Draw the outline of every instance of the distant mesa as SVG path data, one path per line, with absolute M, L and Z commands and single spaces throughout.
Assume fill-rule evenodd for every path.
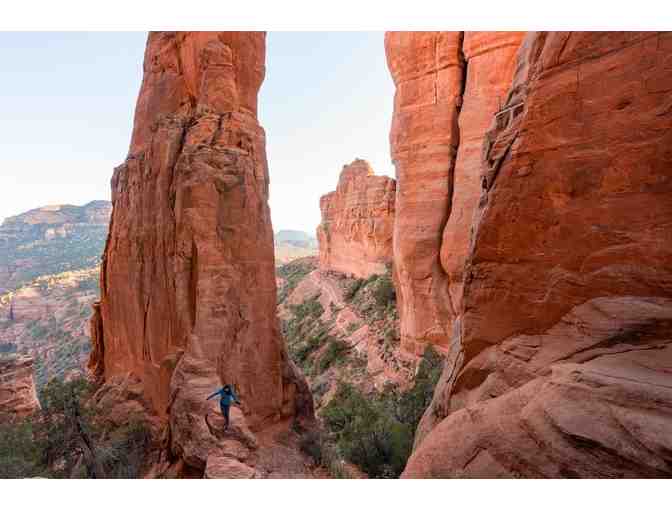
M 318 250 L 317 238 L 303 231 L 295 230 L 280 230 L 274 235 L 275 253 L 275 265 L 280 266 L 299 258 L 317 256 Z

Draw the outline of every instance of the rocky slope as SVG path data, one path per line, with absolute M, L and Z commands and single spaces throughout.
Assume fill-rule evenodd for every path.
M 483 146 L 481 172 L 482 189 L 471 226 L 472 232 L 464 269 L 464 288 L 453 329 L 448 360 L 432 404 L 418 430 L 415 451 L 404 472 L 405 477 L 669 477 L 672 472 L 672 386 L 669 379 L 672 362 L 672 184 L 670 173 L 672 66 L 670 33 L 541 32 L 527 34 L 517 58 L 515 77 L 500 111 L 494 116 Z
M 375 176 L 369 162 L 356 158 L 352 163 L 343 167 L 336 190 L 321 197 L 320 206 L 322 218 L 317 230 L 319 245 L 319 266 L 322 271 L 334 271 L 360 278 L 367 278 L 372 275 L 385 273 L 386 267 L 392 261 L 392 235 L 394 219 L 396 182 L 387 176 Z
M 5 219 L 0 228 L 0 294 L 5 294 L 31 282 L 37 277 L 94 267 L 98 265 L 107 234 L 111 204 L 105 201 L 95 201 L 83 206 L 61 205 L 47 206 Z
M 23 418 L 31 414 L 40 408 L 33 377 L 33 361 L 29 356 L 14 356 L 0 357 L 0 422 Z
M 108 226 L 111 204 L 104 201 L 95 201 L 81 207 L 66 205 L 42 207 L 5 220 L 0 229 L 0 305 L 0 355 L 11 353 L 29 354 L 34 360 L 38 390 L 51 377 L 67 377 L 84 374 L 86 362 L 90 348 L 88 320 L 91 315 L 91 304 L 97 299 L 99 266 Z
M 307 375 L 317 410 L 329 401 L 341 380 L 355 385 L 365 393 L 384 390 L 388 385 L 406 388 L 412 380 L 417 358 L 401 351 L 399 340 L 399 324 L 390 274 L 374 275 L 365 280 L 319 269 L 317 258 L 305 258 L 294 261 L 279 268 L 279 294 L 278 313 L 290 354 Z
M 102 265 L 101 302 L 93 319 L 94 345 L 89 366 L 108 382 L 129 373 L 139 381 L 140 393 L 155 414 L 167 420 L 170 446 L 162 472 L 225 476 L 246 472 L 246 476 L 269 476 L 255 465 L 253 452 L 260 452 L 268 431 L 286 431 L 293 420 L 312 420 L 312 400 L 305 381 L 288 358 L 275 313 L 276 291 L 264 132 L 257 120 L 257 94 L 264 76 L 265 34 L 253 32 L 150 33 L 145 56 L 144 76 L 136 108 L 133 134 L 128 159 L 115 170 L 112 182 L 114 211 Z M 244 406 L 244 413 L 234 413 L 234 435 L 222 435 L 216 402 L 203 399 L 224 382 L 234 384 Z M 223 457 L 253 467 L 252 471 L 230 467 Z
M 65 378 L 85 375 L 88 356 L 91 349 L 89 333 L 89 320 L 91 316 L 91 306 L 98 298 L 99 267 L 73 271 L 54 275 L 40 276 L 29 284 L 0 296 L 0 355 L 10 353 L 28 354 L 34 359 L 36 384 L 39 390 L 51 377 Z
M 461 297 L 463 260 L 468 244 L 471 213 L 477 201 L 480 180 L 478 174 L 479 146 L 490 118 L 510 83 L 514 65 L 514 55 L 522 37 L 520 32 L 388 32 L 385 37 L 387 60 L 396 88 L 393 119 L 390 134 L 392 157 L 396 168 L 398 188 L 394 229 L 394 260 L 401 321 L 402 346 L 410 352 L 420 353 L 428 343 L 447 351 Z

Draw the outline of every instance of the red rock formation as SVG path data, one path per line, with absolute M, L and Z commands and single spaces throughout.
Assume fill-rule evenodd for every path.
M 25 418 L 41 408 L 37 397 L 33 374 L 33 359 L 28 356 L 9 356 L 0 358 L 0 421 Z
M 102 267 L 100 315 L 94 316 L 94 330 L 99 331 L 90 362 L 95 371 L 102 369 L 105 379 L 129 372 L 141 379 L 144 395 L 158 415 L 169 416 L 173 451 L 185 455 L 187 464 L 204 470 L 208 453 L 195 457 L 187 455 L 210 434 L 203 419 L 208 408 L 204 398 L 223 382 L 234 383 L 245 408 L 245 420 L 254 429 L 299 415 L 312 416 L 312 404 L 305 382 L 288 359 L 275 316 L 276 287 L 274 274 L 273 239 L 268 204 L 268 180 L 264 132 L 256 120 L 257 94 L 264 76 L 265 34 L 252 32 L 150 33 L 128 160 L 115 170 L 112 181 L 114 210 Z
M 394 257 L 402 332 L 402 344 L 408 351 L 420 353 L 428 342 L 447 350 L 460 304 L 462 291 L 462 269 L 467 251 L 471 219 L 479 194 L 480 145 L 491 116 L 503 99 L 512 77 L 515 53 L 524 33 L 520 32 L 392 32 L 386 34 L 385 42 L 388 64 L 396 85 L 395 108 L 390 137 L 399 189 L 394 231 Z
M 401 321 L 401 345 L 410 352 L 419 352 L 427 342 L 446 347 L 449 335 L 445 330 L 445 318 L 449 313 L 446 275 L 441 266 L 439 256 L 442 232 L 447 219 L 452 188 L 452 171 L 459 141 L 458 116 L 463 84 L 463 63 L 460 52 L 462 36 L 460 32 L 390 32 L 385 35 L 385 47 L 389 67 L 396 86 L 393 120 L 390 135 L 392 155 L 396 170 L 398 188 L 394 229 L 394 260 L 398 305 Z
M 383 274 L 386 270 L 386 265 L 392 262 L 392 234 L 394 217 L 395 181 L 387 176 L 375 176 L 369 162 L 356 158 L 352 163 L 343 167 L 336 190 L 321 197 L 320 204 L 322 220 L 316 231 L 319 243 L 320 269 L 324 271 L 335 271 L 362 278 L 366 278 L 373 274 Z
M 403 476 L 531 477 L 668 476 L 672 473 L 672 386 L 669 379 L 672 362 L 672 186 L 671 130 L 672 110 L 672 33 L 571 33 L 529 33 L 520 51 L 515 80 L 483 147 L 484 190 L 475 214 L 461 309 L 453 344 L 455 355 L 448 364 L 418 431 L 415 450 Z
M 463 283 L 463 270 L 469 246 L 470 229 L 474 210 L 477 206 L 481 190 L 481 151 L 484 135 L 490 125 L 493 115 L 503 104 L 513 76 L 517 52 L 525 32 L 465 32 L 462 47 L 467 69 L 459 119 L 460 142 L 452 180 L 453 189 L 450 205 L 450 212 L 443 233 L 440 255 L 442 267 L 447 274 L 451 313 L 445 328 L 450 333 L 453 329 L 453 323 L 461 306 Z

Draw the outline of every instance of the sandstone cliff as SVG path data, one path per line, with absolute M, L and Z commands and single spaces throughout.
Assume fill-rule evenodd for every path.
M 403 345 L 406 350 L 419 354 L 429 342 L 447 351 L 461 301 L 464 258 L 467 252 L 471 219 L 480 191 L 479 167 L 481 142 L 491 116 L 503 99 L 512 77 L 515 53 L 524 35 L 520 32 L 390 32 L 385 35 L 385 46 L 388 62 L 396 87 L 393 118 L 390 136 L 393 161 L 396 167 L 398 189 L 394 230 L 394 258 Z
M 0 420 L 10 420 L 27 417 L 40 408 L 33 377 L 33 360 L 28 356 L 0 356 Z
M 464 269 L 464 289 L 457 315 L 448 363 L 416 437 L 416 449 L 405 470 L 405 477 L 610 477 L 670 476 L 672 463 L 672 386 L 669 379 L 672 362 L 672 160 L 670 156 L 672 109 L 672 34 L 666 33 L 528 33 L 519 53 L 515 78 L 484 142 L 480 180 L 483 187 L 473 221 L 471 239 Z
M 351 164 L 343 166 L 336 191 L 321 196 L 320 205 L 322 219 L 317 231 L 319 246 L 320 269 L 324 271 L 334 271 L 365 279 L 373 274 L 383 274 L 392 260 L 392 234 L 394 218 L 395 192 L 395 181 L 385 176 L 375 176 L 369 163 L 357 158 Z
M 112 183 L 114 209 L 102 266 L 100 305 L 92 324 L 95 340 L 89 366 L 107 380 L 129 373 L 141 381 L 142 394 L 155 413 L 169 421 L 171 454 L 187 466 L 202 472 L 223 455 L 244 459 L 255 444 L 243 431 L 226 441 L 217 440 L 212 424 L 203 418 L 217 413 L 216 402 L 204 399 L 224 382 L 234 384 L 244 405 L 244 414 L 233 418 L 239 430 L 259 430 L 284 420 L 312 416 L 312 401 L 305 382 L 287 356 L 275 314 L 276 288 L 274 273 L 273 240 L 268 203 L 268 180 L 264 132 L 256 120 L 257 94 L 264 76 L 265 34 L 252 32 L 150 33 L 128 160 L 115 170 Z

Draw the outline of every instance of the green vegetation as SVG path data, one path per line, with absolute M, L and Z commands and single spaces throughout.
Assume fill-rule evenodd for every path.
M 106 411 L 86 404 L 94 389 L 84 378 L 67 382 L 53 380 L 39 393 L 42 409 L 31 418 L 21 422 L 3 424 L 0 429 L 0 478 L 35 477 L 60 478 L 134 478 L 139 476 L 145 454 L 150 443 L 150 434 L 145 424 L 139 418 L 133 418 L 123 427 L 112 427 L 105 417 Z
M 325 372 L 330 366 L 336 362 L 342 363 L 350 348 L 346 342 L 338 339 L 331 339 L 328 344 L 323 353 L 321 354 L 317 363 L 317 373 L 319 374 Z
M 334 398 L 322 409 L 321 416 L 328 433 L 328 442 L 335 447 L 339 455 L 356 465 L 371 477 L 378 478 L 394 478 L 400 475 L 412 450 L 413 439 L 415 431 L 424 411 L 431 401 L 433 391 L 442 370 L 442 359 L 430 346 L 426 351 L 419 366 L 414 386 L 408 390 L 400 393 L 391 388 L 379 394 L 365 395 L 353 385 L 340 382 Z
M 300 305 L 291 305 L 290 308 L 295 318 L 299 321 L 301 321 L 306 318 L 318 319 L 324 313 L 324 309 L 319 301 L 320 295 L 317 295 L 305 300 Z
M 289 321 L 283 322 L 283 334 L 287 342 L 289 354 L 293 361 L 308 374 L 318 375 L 326 371 L 335 363 L 342 363 L 349 350 L 348 344 L 341 340 L 332 336 L 329 332 L 333 324 L 325 324 L 321 319 L 324 310 L 319 301 L 319 294 L 305 300 L 300 305 L 291 305 L 292 317 Z M 313 354 L 321 350 L 316 362 L 308 360 Z
M 315 269 L 314 265 L 300 260 L 283 265 L 277 268 L 276 275 L 284 279 L 286 283 L 278 290 L 278 304 L 282 304 L 290 293 L 295 289 L 298 284 L 304 277 Z
M 345 279 L 343 284 L 344 288 L 344 297 L 358 312 L 361 316 L 366 317 L 369 324 L 379 320 L 392 319 L 396 319 L 397 315 L 396 304 L 396 294 L 390 270 L 387 273 L 379 275 L 375 274 L 366 279 Z
M 50 275 L 92 267 L 98 264 L 103 250 L 107 235 L 107 225 L 87 224 L 78 224 L 69 230 L 65 237 L 58 236 L 45 241 L 45 233 L 49 225 L 41 224 L 29 225 L 22 225 L 20 236 L 7 237 L 0 254 L 0 267 L 10 267 L 15 271 L 8 290 L 15 290 L 45 275 Z M 14 266 L 14 260 L 29 260 L 30 264 L 18 268 Z M 44 288 L 48 285 L 48 281 L 41 281 L 37 283 Z
M 338 479 L 349 478 L 347 471 L 344 468 L 342 458 L 333 442 L 329 441 L 323 431 L 318 429 L 305 432 L 300 436 L 299 445 L 301 451 L 311 457 L 316 465 L 326 468 L 332 477 Z

